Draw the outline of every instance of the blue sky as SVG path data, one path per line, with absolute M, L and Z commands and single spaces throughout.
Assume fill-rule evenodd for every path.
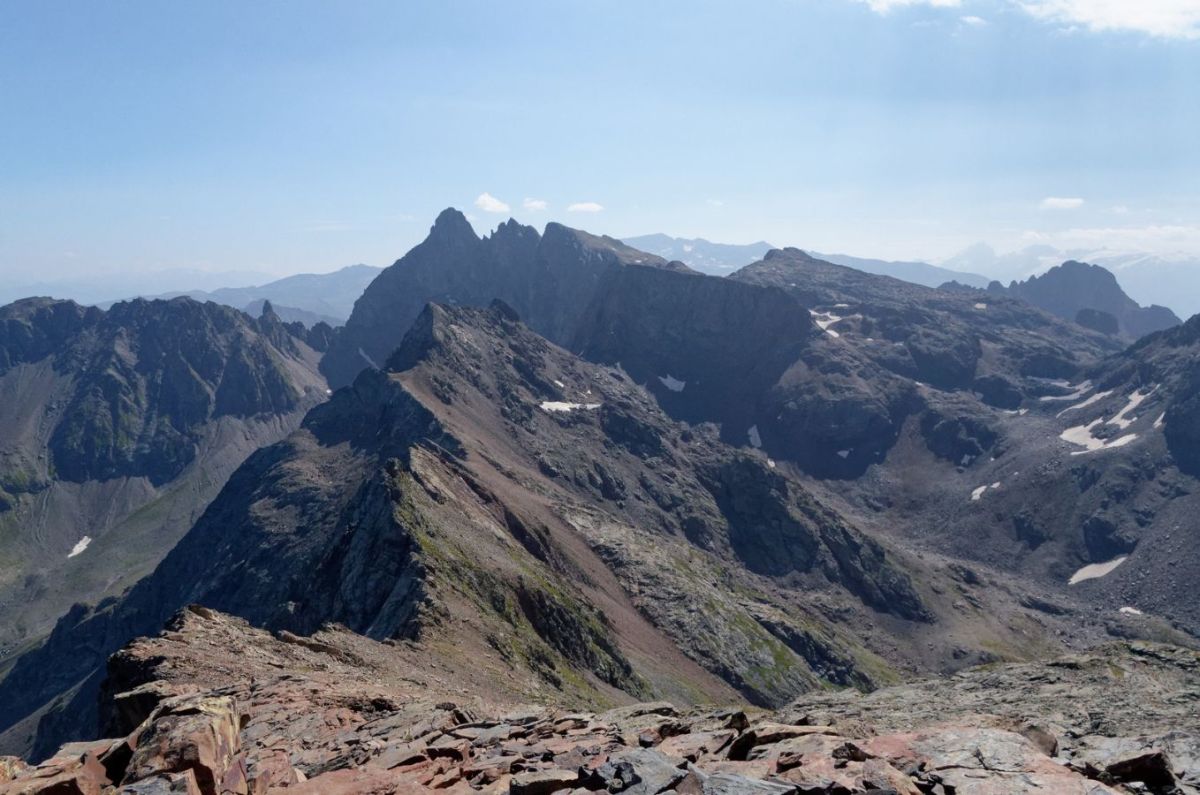
M 616 236 L 657 231 L 737 243 L 756 240 L 871 256 L 938 259 L 981 239 L 1006 250 L 1033 242 L 1200 252 L 1200 0 L 846 0 L 431 2 L 270 0 L 188 3 L 128 0 L 7 0 L 0 4 L 0 274 L 9 279 L 176 268 L 284 273 L 329 270 L 354 262 L 388 264 L 424 236 L 436 212 L 450 204 L 465 209 L 482 232 L 510 215 L 539 226 L 549 219 Z

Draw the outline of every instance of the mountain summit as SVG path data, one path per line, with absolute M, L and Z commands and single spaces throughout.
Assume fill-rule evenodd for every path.
M 486 306 L 496 297 L 510 304 L 533 329 L 554 342 L 569 343 L 576 320 L 595 295 L 603 277 L 614 269 L 632 265 L 686 271 L 686 266 L 635 250 L 613 238 L 596 236 L 555 223 L 548 224 L 542 234 L 513 220 L 501 224 L 491 236 L 479 238 L 461 211 L 451 208 L 439 214 L 427 238 L 381 274 L 368 287 L 355 306 L 354 312 L 334 341 L 321 366 L 333 386 L 347 385 L 363 367 L 382 365 L 428 301 Z
M 988 288 L 988 293 L 1012 295 L 1047 310 L 1062 318 L 1079 321 L 1093 325 L 1104 322 L 1091 313 L 1102 313 L 1114 319 L 1118 331 L 1127 337 L 1134 338 L 1180 324 L 1180 319 L 1168 308 L 1160 306 L 1141 307 L 1123 291 L 1112 273 L 1101 266 L 1069 260 L 1043 273 L 1021 282 L 1014 281 L 1006 288 L 994 281 Z

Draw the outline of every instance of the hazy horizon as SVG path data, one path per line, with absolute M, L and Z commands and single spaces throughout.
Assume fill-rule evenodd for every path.
M 881 259 L 939 261 L 980 240 L 1004 252 L 1043 242 L 1060 248 L 1200 253 L 1200 153 L 1192 140 L 1200 120 L 1200 2 L 1153 0 L 1128 8 L 1087 0 L 776 0 L 736 6 L 720 3 L 463 3 L 405 6 L 370 0 L 333 5 L 310 1 L 182 5 L 13 2 L 0 7 L 0 150 L 0 275 L 35 282 L 180 269 L 283 275 L 334 270 L 350 263 L 389 264 L 422 239 L 437 212 L 448 205 L 464 208 L 481 234 L 509 216 L 540 227 L 549 219 L 620 238 L 656 232 L 732 243 L 758 241 Z

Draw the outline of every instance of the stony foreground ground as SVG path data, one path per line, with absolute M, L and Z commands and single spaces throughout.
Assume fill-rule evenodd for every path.
M 111 661 L 102 717 L 112 738 L 69 744 L 35 768 L 13 758 L 0 759 L 0 793 L 42 794 L 161 793 L 332 795 L 438 792 L 729 795 L 1045 793 L 1200 793 L 1200 654 L 1167 646 L 1129 642 L 1049 663 L 985 666 L 945 679 L 886 688 L 864 696 L 851 691 L 815 694 L 773 714 L 741 708 L 679 708 L 664 702 L 630 704 L 599 712 L 488 703 L 476 696 L 445 691 L 430 672 L 398 673 L 394 659 L 406 653 L 333 629 L 309 638 L 274 636 L 212 611 L 193 607 L 176 618 L 161 637 L 134 642 Z

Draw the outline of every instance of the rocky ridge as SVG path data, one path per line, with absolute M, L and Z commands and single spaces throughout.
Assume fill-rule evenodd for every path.
M 36 768 L 12 758 L 0 759 L 0 792 L 18 795 L 58 793 L 313 793 L 346 795 L 433 792 L 583 795 L 590 792 L 710 795 L 883 795 L 982 795 L 986 793 L 1195 793 L 1200 774 L 1200 729 L 1193 709 L 1200 696 L 1200 661 L 1195 652 L 1146 643 L 1115 644 L 1081 655 L 1035 664 L 991 666 L 961 672 L 957 677 L 886 688 L 865 696 L 845 693 L 807 697 L 774 714 L 736 706 L 679 709 L 668 702 L 636 703 L 595 713 L 488 701 L 452 688 L 403 647 L 385 646 L 332 626 L 307 638 L 250 628 L 244 621 L 192 606 L 174 617 L 160 636 L 135 641 L 110 660 L 103 706 L 111 739 L 68 744 Z M 229 648 L 246 650 L 232 659 Z

